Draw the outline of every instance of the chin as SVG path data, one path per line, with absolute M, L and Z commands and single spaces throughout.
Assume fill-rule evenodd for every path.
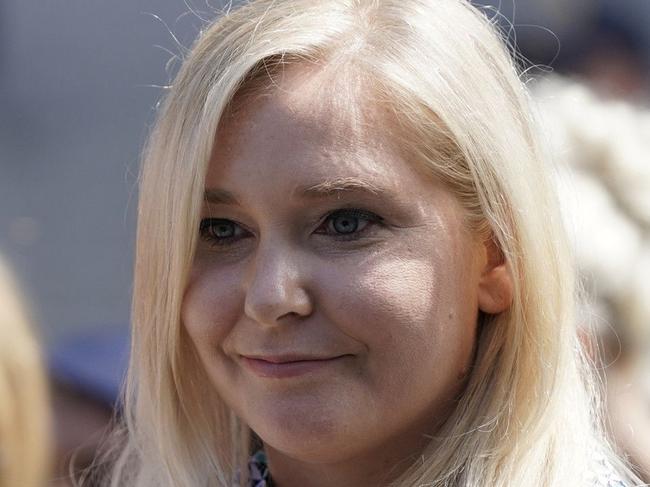
M 259 416 L 249 424 L 266 445 L 298 460 L 315 463 L 335 461 L 343 456 L 347 456 L 348 451 L 352 445 L 351 439 L 359 438 L 359 435 L 354 433 L 349 430 L 350 423 L 354 418 L 341 417 L 332 411 L 328 414 L 322 407 L 311 412 L 301 409 L 297 411 L 292 408 L 285 408 L 277 407 L 270 411 L 267 410 L 264 416 Z

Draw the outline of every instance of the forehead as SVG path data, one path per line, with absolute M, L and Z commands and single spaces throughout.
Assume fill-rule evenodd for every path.
M 258 87 L 246 90 L 245 94 L 237 94 L 232 104 L 233 110 L 229 110 L 220 123 L 217 138 L 219 142 L 238 142 L 237 134 L 269 125 L 276 126 L 280 123 L 291 122 L 296 136 L 311 137 L 317 136 L 338 148 L 353 147 L 357 145 L 367 143 L 367 139 L 378 125 L 386 125 L 388 120 L 381 116 L 378 107 L 364 99 L 360 76 L 351 73 L 349 68 L 337 76 L 333 69 L 310 64 L 301 64 L 285 67 L 270 77 L 266 77 L 262 83 L 257 83 Z
M 264 87 L 235 99 L 230 110 L 225 115 L 219 124 L 206 187 L 236 176 L 272 167 L 276 173 L 286 172 L 295 180 L 326 178 L 335 173 L 346 176 L 363 175 L 370 178 L 377 177 L 390 181 L 396 181 L 405 157 L 396 136 L 395 124 L 387 107 L 373 102 L 359 75 L 348 70 L 342 74 L 333 70 L 311 65 L 296 65 L 281 71 Z

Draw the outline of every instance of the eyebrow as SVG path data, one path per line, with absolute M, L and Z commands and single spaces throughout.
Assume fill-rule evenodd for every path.
M 374 195 L 389 193 L 388 190 L 366 180 L 354 177 L 340 177 L 326 180 L 318 183 L 305 186 L 300 186 L 294 189 L 291 196 L 295 198 L 310 199 L 316 199 L 334 196 L 347 192 L 355 192 L 368 193 Z M 223 189 L 214 188 L 205 190 L 204 195 L 204 201 L 215 204 L 240 205 L 237 197 L 232 193 Z
M 386 190 L 368 181 L 354 177 L 342 177 L 328 180 L 308 186 L 299 187 L 294 190 L 294 196 L 312 199 L 330 196 L 344 192 L 364 192 L 376 195 L 387 192 Z
M 204 200 L 209 203 L 216 204 L 239 205 L 239 201 L 237 199 L 231 192 L 225 190 L 219 189 L 206 189 L 204 193 Z

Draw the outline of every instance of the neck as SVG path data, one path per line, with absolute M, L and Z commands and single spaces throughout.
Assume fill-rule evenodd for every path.
M 332 463 L 308 463 L 284 457 L 270 449 L 268 450 L 269 464 L 274 485 L 278 487 L 374 487 L 388 484 L 410 465 L 413 459 L 373 458 L 365 458 L 361 457 L 348 462 Z
M 422 434 L 420 429 L 418 433 L 407 438 L 391 438 L 380 446 L 371 450 L 337 461 L 304 460 L 289 456 L 265 444 L 265 449 L 273 482 L 276 487 L 375 487 L 379 485 L 388 485 L 397 478 L 412 465 L 431 441 L 431 436 Z

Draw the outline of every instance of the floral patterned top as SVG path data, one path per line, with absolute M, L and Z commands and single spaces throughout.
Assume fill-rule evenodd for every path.
M 258 450 L 255 454 L 251 456 L 248 463 L 249 477 L 249 487 L 273 487 L 273 483 L 269 471 L 266 456 L 264 450 Z
M 593 470 L 589 473 L 588 478 L 584 485 L 587 487 L 628 487 L 607 461 L 603 458 L 595 461 Z M 249 460 L 248 466 L 249 472 L 249 487 L 273 487 L 273 482 L 269 470 L 266 456 L 263 450 L 258 450 Z
M 594 468 L 589 474 L 587 483 L 584 485 L 596 487 L 628 487 L 605 458 L 599 458 L 594 461 Z

